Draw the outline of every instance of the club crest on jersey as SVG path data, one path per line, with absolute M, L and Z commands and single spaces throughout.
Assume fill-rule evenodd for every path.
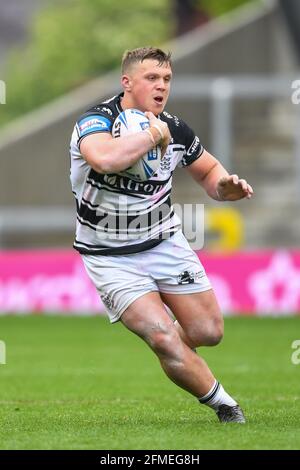
M 160 163 L 160 170 L 162 173 L 166 173 L 170 172 L 171 168 L 171 165 L 172 155 L 168 149 L 167 151 L 162 159 Z
M 184 271 L 178 276 L 177 281 L 179 285 L 192 284 L 196 281 L 195 280 L 202 278 L 205 275 L 203 271 L 194 272 L 190 271 Z

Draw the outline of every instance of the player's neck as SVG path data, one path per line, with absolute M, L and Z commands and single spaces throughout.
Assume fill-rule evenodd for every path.
M 131 95 L 126 94 L 126 91 L 121 99 L 121 106 L 123 110 L 135 108 L 136 109 L 138 109 L 137 105 L 136 105 L 132 99 Z

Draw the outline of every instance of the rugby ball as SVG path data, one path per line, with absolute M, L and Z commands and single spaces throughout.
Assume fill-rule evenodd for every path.
M 151 178 L 159 168 L 161 157 L 161 147 L 158 145 L 142 156 L 140 158 L 134 165 L 120 172 L 120 174 L 136 181 L 145 181 Z M 139 132 L 149 128 L 149 120 L 144 113 L 136 109 L 126 109 L 125 111 L 121 112 L 115 121 L 112 130 L 112 136 L 115 138 L 122 137 L 130 134 Z

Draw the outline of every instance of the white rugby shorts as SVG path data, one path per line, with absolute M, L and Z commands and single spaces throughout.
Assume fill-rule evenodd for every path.
M 117 322 L 131 303 L 146 293 L 156 291 L 164 293 L 183 294 L 206 291 L 212 288 L 203 267 L 197 256 L 190 247 L 181 230 L 172 236 L 153 248 L 139 253 L 119 256 L 81 255 L 87 272 L 99 293 L 102 301 L 106 308 L 111 323 Z

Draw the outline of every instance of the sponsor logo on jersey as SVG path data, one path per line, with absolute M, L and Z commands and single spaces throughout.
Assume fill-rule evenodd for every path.
M 187 152 L 187 156 L 191 156 L 199 149 L 200 141 L 198 137 L 196 135 L 192 143 Z
M 106 113 L 110 115 L 111 117 L 113 113 L 112 113 L 111 109 L 110 109 L 106 107 L 102 107 L 102 108 L 99 108 L 99 110 L 101 109 L 101 111 Z
M 126 177 L 115 174 L 110 175 L 108 174 L 103 175 L 95 172 L 96 171 L 92 170 L 90 176 L 87 181 L 89 183 L 95 181 L 99 184 L 107 186 L 112 189 L 118 189 L 121 193 L 124 189 L 124 193 L 137 194 L 152 195 L 156 194 L 162 190 L 167 183 L 168 179 L 164 181 L 157 182 L 151 181 L 142 182 L 138 182 Z
M 176 116 L 172 117 L 174 118 L 175 124 L 178 128 L 180 126 L 180 122 L 178 117 Z
M 163 113 L 164 117 L 165 116 L 169 118 L 169 119 L 173 119 L 173 116 L 167 112 L 165 110 Z
M 173 120 L 176 126 L 178 127 L 180 126 L 180 122 L 178 117 L 175 114 L 174 116 L 167 112 L 168 111 L 163 111 L 164 112 L 162 114 L 166 117 Z
M 108 131 L 108 133 L 111 129 L 111 122 L 106 118 L 102 116 L 88 116 L 80 121 L 78 127 L 79 127 L 80 135 L 81 136 L 85 135 L 91 132 L 100 131 Z

